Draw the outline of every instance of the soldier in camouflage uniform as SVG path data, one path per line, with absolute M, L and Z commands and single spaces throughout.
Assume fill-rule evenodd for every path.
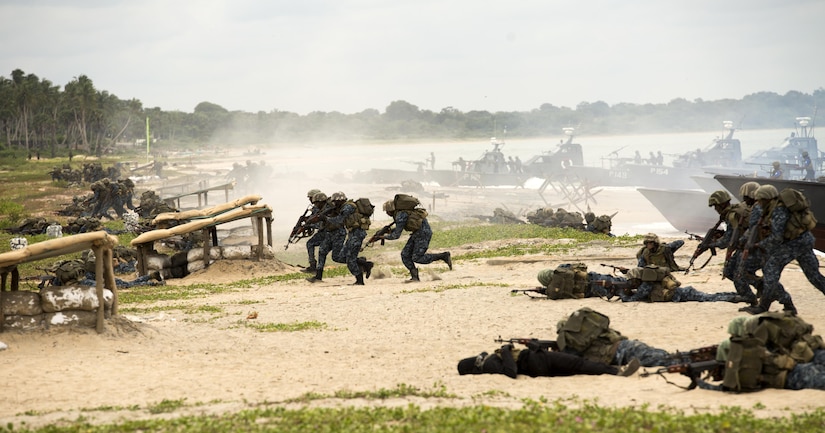
M 762 297 L 758 305 L 749 307 L 742 310 L 751 314 L 759 314 L 769 310 L 772 302 L 777 301 L 784 306 L 784 310 L 796 315 L 797 311 L 788 292 L 779 283 L 782 271 L 787 264 L 794 260 L 798 262 L 808 280 L 821 292 L 825 295 L 825 277 L 819 271 L 819 263 L 813 251 L 815 239 L 812 233 L 806 229 L 799 235 L 791 239 L 786 239 L 785 234 L 791 219 L 790 211 L 779 200 L 779 193 L 773 185 L 762 185 L 757 189 L 755 196 L 761 206 L 762 212 L 761 221 L 770 223 L 770 234 L 756 244 L 755 248 L 763 250 L 767 252 L 768 257 L 763 268 L 764 286 Z
M 690 286 L 680 287 L 681 283 L 673 277 L 668 269 L 654 266 L 632 268 L 628 272 L 628 290 L 623 291 L 620 296 L 623 302 L 730 302 L 734 303 L 746 302 L 743 297 L 734 292 L 712 293 L 701 292 Z
M 353 285 L 364 285 L 364 277 L 369 277 L 373 263 L 357 255 L 360 253 L 362 244 L 366 236 L 366 231 L 369 227 L 370 223 L 369 217 L 365 214 L 359 211 L 355 201 L 347 200 L 340 208 L 338 215 L 327 220 L 327 223 L 333 225 L 342 225 L 345 229 L 347 234 L 346 239 L 341 248 L 339 257 L 346 263 L 349 271 L 357 279 Z M 339 261 L 335 254 L 333 254 L 333 260 Z
M 409 270 L 411 278 L 405 282 L 419 282 L 419 271 L 414 264 L 429 264 L 436 260 L 443 260 L 452 271 L 451 252 L 447 252 L 432 254 L 427 252 L 432 236 L 432 230 L 425 216 L 420 222 L 420 227 L 415 228 L 415 210 L 396 210 L 394 202 L 391 200 L 384 203 L 383 210 L 395 220 L 395 227 L 393 231 L 382 238 L 389 240 L 399 239 L 404 230 L 411 231 L 410 237 L 401 252 L 401 260 L 405 267 Z
M 667 268 L 672 272 L 680 271 L 685 269 L 675 263 L 674 253 L 684 245 L 684 241 L 680 239 L 667 244 L 661 244 L 659 237 L 653 233 L 649 233 L 645 235 L 643 242 L 644 246 L 637 252 L 638 266 L 643 267 L 650 265 L 654 265 Z
M 322 221 L 310 227 L 316 231 L 307 241 L 306 246 L 309 266 L 301 271 L 303 272 L 313 274 L 317 273 L 317 259 L 314 251 L 323 243 L 326 233 L 323 229 L 323 221 Z M 307 197 L 312 206 L 309 217 L 310 218 L 321 212 L 328 201 L 328 197 L 324 193 L 317 189 L 312 189 L 307 192 Z
M 718 190 L 710 195 L 708 202 L 709 207 L 713 207 L 716 212 L 720 215 L 720 219 L 726 223 L 725 234 L 710 244 L 710 248 L 725 249 L 729 248 L 737 249 L 735 253 L 728 252 L 732 256 L 724 263 L 723 272 L 723 277 L 733 281 L 736 292 L 752 305 L 757 304 L 757 297 L 750 288 L 751 284 L 756 285 L 761 283 L 754 273 L 758 267 L 754 269 L 744 278 L 736 278 L 735 274 L 741 253 L 737 247 L 742 239 L 744 241 L 743 235 L 748 226 L 751 209 L 749 204 L 743 198 L 743 202 L 731 205 L 731 197 L 726 191 Z M 752 185 L 743 184 L 743 193 L 752 195 L 755 191 Z M 751 268 L 758 263 L 748 256 L 748 261 L 752 263 Z M 753 184 L 758 188 L 758 184 L 754 182 L 747 182 Z M 736 233 L 737 239 L 732 239 Z
M 346 238 L 347 231 L 343 223 L 343 218 L 338 218 L 347 199 L 344 193 L 339 191 L 332 194 L 327 205 L 332 209 L 325 213 L 324 226 L 325 235 L 323 241 L 319 247 L 318 256 L 315 275 L 306 279 L 312 283 L 322 281 L 323 271 L 327 256 L 332 252 L 332 258 L 335 262 L 342 263 L 346 263 L 345 251 L 343 249 Z

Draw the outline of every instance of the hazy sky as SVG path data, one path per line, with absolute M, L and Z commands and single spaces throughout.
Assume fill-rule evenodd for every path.
M 413 0 L 129 0 L 0 0 L 0 75 L 8 78 L 18 68 L 61 86 L 85 73 L 97 87 L 124 99 L 138 98 L 144 106 L 191 112 L 198 103 L 206 100 L 228 109 L 253 112 L 279 110 L 305 114 L 312 111 L 360 112 L 371 107 L 382 112 L 391 101 L 402 100 L 435 112 L 449 106 L 460 110 L 527 111 L 546 103 L 573 108 L 582 101 L 661 103 L 677 98 L 714 100 L 741 97 L 758 91 L 810 93 L 825 85 L 825 1 L 821 0 Z

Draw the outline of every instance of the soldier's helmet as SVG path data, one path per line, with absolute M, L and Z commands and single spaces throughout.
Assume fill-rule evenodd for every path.
M 768 184 L 766 185 L 762 185 L 755 191 L 754 198 L 758 200 L 766 199 L 768 200 L 778 198 L 779 194 L 777 190 L 773 185 Z
M 755 194 L 756 190 L 760 187 L 759 183 L 752 181 L 750 181 L 743 184 L 740 188 L 739 193 L 743 200 L 747 198 L 755 199 Z
M 643 240 L 643 243 L 647 243 L 651 242 L 658 245 L 660 241 L 657 235 L 653 233 L 650 233 L 646 234 Z
M 586 222 L 589 224 L 596 220 L 596 217 L 594 213 L 592 212 L 587 212 L 584 217 Z
M 773 167 L 778 168 L 780 167 L 780 163 L 779 161 L 775 161 L 772 163 Z
M 344 201 L 348 200 L 344 192 L 339 191 L 332 194 L 331 199 L 333 201 Z
M 388 213 L 396 211 L 395 210 L 394 204 L 392 200 L 387 200 L 389 201 L 384 202 L 383 206 L 383 210 Z
M 307 196 L 310 200 L 311 199 L 315 196 L 315 194 L 322 192 L 318 189 L 312 189 L 307 192 Z
M 717 190 L 711 194 L 708 200 L 708 206 L 710 207 L 716 205 L 720 205 L 731 201 L 731 196 L 726 191 L 722 190 Z
M 318 192 L 312 196 L 312 202 L 315 203 L 322 202 L 326 202 L 328 198 L 325 193 L 318 191 L 320 192 Z
M 808 157 L 809 155 L 810 154 L 806 151 L 803 151 L 802 154 L 803 157 Z

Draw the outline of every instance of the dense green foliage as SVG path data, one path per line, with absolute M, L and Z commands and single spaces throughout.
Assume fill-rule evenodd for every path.
M 112 151 L 145 147 L 147 117 L 152 131 L 151 148 L 167 149 L 171 146 L 184 146 L 201 150 L 218 142 L 223 146 L 319 140 L 349 141 L 431 139 L 474 139 L 500 133 L 506 127 L 508 137 L 554 137 L 560 135 L 562 126 L 582 125 L 587 134 L 621 134 L 625 133 L 706 131 L 717 129 L 722 120 L 731 120 L 750 129 L 791 128 L 794 117 L 814 114 L 815 107 L 825 105 L 825 88 L 816 89 L 810 94 L 794 91 L 781 95 L 771 92 L 760 92 L 748 95 L 739 100 L 729 99 L 710 101 L 677 98 L 667 103 L 651 104 L 618 103 L 611 106 L 602 101 L 582 102 L 573 108 L 554 106 L 551 101 L 519 112 L 460 111 L 452 107 L 444 107 L 438 112 L 423 110 L 410 102 L 399 100 L 389 102 L 382 112 L 375 108 L 367 108 L 358 113 L 314 112 L 303 115 L 277 110 L 253 113 L 228 110 L 214 103 L 201 102 L 189 113 L 144 107 L 140 99 L 122 100 L 107 91 L 96 89 L 90 76 L 80 75 L 62 87 L 16 68 L 8 78 L 0 77 L 0 157 L 9 152 L 43 152 L 49 156 L 66 155 L 71 151 L 100 155 Z

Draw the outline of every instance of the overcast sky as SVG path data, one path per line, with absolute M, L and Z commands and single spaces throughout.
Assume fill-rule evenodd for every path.
M 528 111 L 546 103 L 573 108 L 581 102 L 664 103 L 676 98 L 711 100 L 742 97 L 761 90 L 782 94 L 794 89 L 808 94 L 825 85 L 825 0 L 452 0 L 129 0 L 0 0 L 0 74 L 8 79 L 16 68 L 62 86 L 79 75 L 87 75 L 99 90 L 105 90 L 123 99 L 139 99 L 145 107 L 190 112 L 204 100 L 230 109 L 250 112 L 279 110 L 305 114 L 314 110 L 353 113 L 372 108 L 383 111 L 390 102 L 400 100 L 437 112 L 448 106 L 459 110 Z

